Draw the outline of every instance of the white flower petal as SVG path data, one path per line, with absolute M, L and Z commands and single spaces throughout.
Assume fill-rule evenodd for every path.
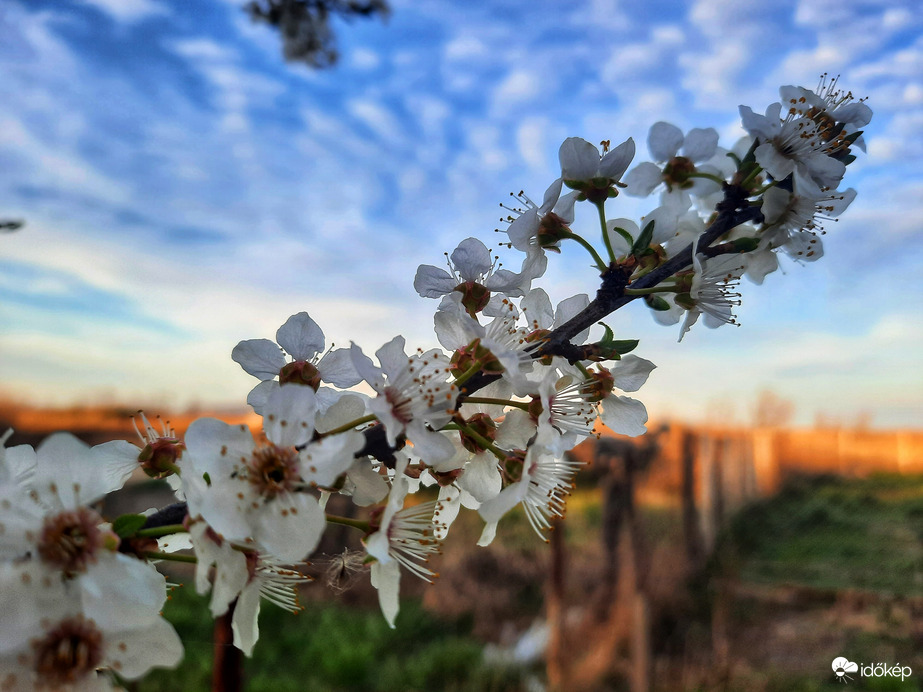
M 383 614 L 389 626 L 393 629 L 395 625 L 395 620 L 399 610 L 399 602 L 400 568 L 396 560 L 387 563 L 373 562 L 370 568 L 370 575 L 372 584 L 378 591 L 379 603 Z
M 455 278 L 443 269 L 430 265 L 420 265 L 418 268 L 414 278 L 413 287 L 421 297 L 432 298 L 438 298 L 454 290 L 458 282 Z
M 577 199 L 580 194 L 579 191 L 573 191 L 560 197 L 554 208 L 554 212 L 563 220 L 569 224 L 573 222 L 575 217 L 574 208 Z
M 131 680 L 139 678 L 152 668 L 175 668 L 183 658 L 183 648 L 181 640 L 171 625 L 161 617 L 145 626 L 135 629 L 127 629 L 108 634 L 105 641 L 105 659 L 110 666 L 117 670 L 122 677 Z
M 663 121 L 654 124 L 650 129 L 648 137 L 648 147 L 653 159 L 659 162 L 666 162 L 675 157 L 684 140 L 682 132 L 678 127 Z
M 323 350 L 325 345 L 324 335 L 318 324 L 304 311 L 291 316 L 276 332 L 276 342 L 296 361 L 311 361 L 315 355 Z
M 663 181 L 663 173 L 660 167 L 653 163 L 647 162 L 642 162 L 630 171 L 624 181 L 626 185 L 625 193 L 632 196 L 645 197 L 651 194 L 656 187 Z
M 265 503 L 256 514 L 254 539 L 273 556 L 284 562 L 293 563 L 301 561 L 315 549 L 325 528 L 326 521 L 324 513 L 315 498 L 304 493 L 284 493 Z
M 346 348 L 332 350 L 324 355 L 316 365 L 323 381 L 341 388 L 348 388 L 354 386 L 362 381 L 352 361 L 350 350 Z
M 166 581 L 153 565 L 121 553 L 116 553 L 100 557 L 79 580 L 80 592 L 83 613 L 104 629 L 132 629 L 144 626 L 159 618 L 159 612 L 166 599 Z
M 564 324 L 584 310 L 589 304 L 589 297 L 585 294 L 577 294 L 561 301 L 558 305 L 555 311 L 554 326 L 559 327 Z M 571 341 L 575 344 L 580 344 L 587 339 L 589 328 L 572 337 Z
M 599 151 L 594 145 L 579 137 L 569 137 L 563 142 L 559 150 L 559 159 L 562 170 L 562 179 L 576 181 L 588 180 L 596 176 L 600 161 Z
M 309 444 L 299 455 L 301 462 L 302 476 L 306 482 L 328 487 L 333 485 L 337 478 L 352 466 L 355 454 L 365 445 L 365 437 L 355 429 L 343 433 L 331 436 Z
M 496 458 L 489 451 L 473 456 L 465 467 L 465 471 L 457 481 L 459 487 L 463 489 L 478 501 L 483 503 L 496 497 L 501 492 L 502 480 Z
M 240 365 L 249 374 L 263 380 L 270 380 L 276 377 L 287 362 L 282 351 L 277 344 L 267 339 L 252 339 L 239 342 L 232 351 L 232 359 Z
M 547 293 L 542 288 L 534 288 L 521 300 L 520 305 L 528 322 L 528 326 L 529 330 L 538 328 L 547 329 L 551 329 L 554 319 L 554 315 L 551 303 Z
M 375 366 L 370 358 L 363 353 L 361 348 L 353 342 L 350 349 L 350 355 L 354 366 L 361 377 L 371 386 L 377 391 L 383 387 L 383 375 L 381 370 Z
M 116 440 L 92 447 L 89 451 L 89 460 L 92 465 L 92 483 L 84 478 L 80 501 L 84 504 L 88 504 L 115 490 L 120 489 L 139 465 L 138 459 L 139 449 L 134 445 L 126 441 Z
M 194 473 L 199 476 L 207 472 L 213 480 L 230 471 L 231 466 L 242 457 L 249 458 L 253 450 L 253 438 L 248 428 L 242 425 L 230 425 L 221 420 L 210 418 L 201 418 L 194 421 L 189 427 L 184 438 L 186 450 L 181 463 L 185 466 L 192 466 Z
M 460 243 L 452 253 L 450 258 L 454 267 L 464 281 L 477 281 L 489 272 L 492 266 L 491 255 L 486 246 L 479 240 L 475 238 L 467 238 Z
M 267 438 L 275 444 L 285 447 L 301 445 L 309 441 L 313 436 L 317 404 L 315 392 L 309 385 L 287 384 L 274 389 L 269 395 L 263 414 L 263 426 Z
M 348 472 L 348 478 L 352 485 L 350 491 L 354 504 L 364 507 L 380 501 L 388 494 L 389 486 L 379 473 L 373 468 L 369 459 L 367 457 L 355 460 Z
M 275 380 L 267 380 L 262 382 L 252 389 L 247 398 L 247 404 L 251 406 L 256 414 L 262 415 L 269 397 L 272 392 L 280 387 L 279 382 Z
M 397 336 L 377 350 L 375 355 L 378 359 L 383 371 L 391 378 L 396 373 L 400 372 L 407 367 L 408 358 L 405 349 L 405 340 L 403 336 Z
M 243 652 L 245 656 L 251 656 L 254 647 L 259 637 L 258 617 L 260 612 L 260 592 L 258 582 L 254 581 L 242 591 L 235 606 L 232 622 L 233 642 L 235 646 Z
M 521 251 L 528 251 L 535 236 L 539 228 L 540 219 L 538 210 L 534 208 L 529 208 L 510 223 L 507 233 L 514 248 Z
M 630 138 L 605 154 L 599 162 L 598 176 L 612 179 L 618 181 L 625 172 L 630 164 L 635 154 L 635 144 L 632 138 Z
M 713 128 L 694 128 L 688 132 L 683 143 L 682 150 L 683 155 L 695 163 L 708 160 L 715 154 L 719 137 L 718 132 Z
M 633 392 L 638 390 L 647 380 L 652 370 L 656 368 L 655 364 L 648 360 L 629 354 L 616 363 L 612 370 L 615 386 L 626 392 Z
M 542 214 L 546 213 L 554 208 L 560 196 L 563 185 L 563 178 L 558 178 L 547 188 L 544 194 L 542 205 L 540 206 L 538 211 Z
M 645 433 L 648 415 L 642 402 L 626 397 L 611 395 L 605 398 L 602 403 L 602 412 L 600 417 L 605 425 L 617 433 L 634 437 Z

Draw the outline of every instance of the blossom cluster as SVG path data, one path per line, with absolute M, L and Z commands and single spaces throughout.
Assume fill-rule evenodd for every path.
M 234 643 L 249 656 L 257 640 L 261 600 L 297 611 L 301 563 L 314 553 L 329 522 L 360 530 L 364 556 L 349 560 L 349 569 L 367 571 L 388 624 L 395 627 L 402 573 L 431 581 L 436 575 L 429 564 L 462 508 L 481 516 L 480 546 L 492 543 L 502 518 L 517 507 L 541 537 L 562 517 L 579 466 L 568 453 L 576 444 L 606 429 L 633 437 L 646 432 L 647 411 L 635 397 L 655 366 L 601 320 L 634 300 L 643 301 L 660 324 L 680 324 L 680 340 L 703 314 L 706 327 L 734 324 L 742 276 L 758 284 L 779 266 L 779 253 L 801 262 L 821 257 L 823 224 L 843 212 L 856 192 L 838 189 L 872 111 L 826 78 L 815 91 L 786 85 L 762 116 L 740 107 L 745 136 L 729 149 L 719 148 L 715 129 L 682 130 L 663 121 L 651 127 L 647 142 L 652 161 L 635 164 L 636 146 L 631 138 L 614 147 L 569 137 L 559 149 L 560 173 L 538 204 L 520 192 L 503 228 L 517 271 L 501 268 L 497 255 L 477 238 L 465 238 L 446 258 L 446 265 L 420 265 L 412 283 L 420 296 L 438 301 L 433 320 L 439 348 L 413 349 L 398 335 L 369 356 L 357 345 L 328 349 L 323 331 L 306 311 L 288 317 L 274 336 L 240 342 L 231 357 L 259 382 L 246 399 L 263 421 L 258 438 L 246 427 L 206 417 L 192 422 L 182 439 L 143 420 L 140 446 L 118 441 L 91 448 L 63 432 L 38 445 L 6 448 L 0 466 L 0 664 L 2 689 L 46 688 L 136 678 L 154 666 L 173 666 L 182 654 L 175 632 L 159 615 L 167 587 L 152 563 L 178 556 L 196 562 L 195 585 L 216 617 L 233 610 Z M 96 504 L 137 470 L 169 481 L 181 505 L 146 515 L 125 515 L 107 523 Z M 554 255 L 567 247 L 588 252 L 601 279 L 598 293 L 564 297 L 556 304 L 538 283 Z M 658 204 L 640 220 L 610 217 L 605 206 L 622 194 L 658 197 Z M 574 230 L 575 206 L 587 203 L 596 208 L 600 228 L 591 233 Z M 358 520 L 325 511 L 332 494 L 347 495 L 360 510 Z

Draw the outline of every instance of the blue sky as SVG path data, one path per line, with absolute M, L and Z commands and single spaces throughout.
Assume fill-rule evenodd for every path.
M 841 75 L 841 85 L 868 99 L 876 115 L 866 132 L 869 155 L 850 167 L 845 182 L 860 194 L 839 223 L 829 225 L 823 260 L 806 266 L 789 262 L 760 287 L 744 284 L 739 328 L 695 329 L 678 345 L 676 328 L 657 327 L 639 304 L 608 320 L 621 338 L 641 338 L 638 353 L 659 365 L 640 395 L 653 413 L 703 420 L 719 411 L 744 422 L 758 392 L 767 388 L 795 403 L 797 423 L 811 423 L 818 413 L 847 422 L 870 413 L 875 426 L 919 426 L 923 409 L 923 326 L 919 272 L 923 253 L 923 19 L 914 1 L 729 2 L 393 2 L 391 19 L 337 25 L 340 65 L 320 72 L 282 62 L 278 35 L 249 21 L 239 0 L 4 0 L 0 14 L 0 216 L 26 218 L 25 229 L 0 237 L 0 393 L 36 404 L 117 401 L 134 407 L 242 403 L 252 383 L 228 355 L 240 339 L 272 336 L 288 315 L 306 309 L 339 346 L 353 340 L 370 352 L 399 332 L 413 345 L 433 346 L 432 302 L 416 296 L 411 283 L 418 263 L 436 264 L 466 236 L 496 244 L 501 201 L 520 188 L 536 199 L 557 175 L 557 148 L 566 136 L 638 142 L 637 163 L 646 158 L 647 129 L 659 119 L 687 128 L 714 126 L 727 147 L 740 135 L 738 104 L 762 112 L 784 84 L 815 85 L 821 71 Z M 554 301 L 597 287 L 585 256 L 572 248 L 552 261 L 542 284 Z M 640 217 L 655 203 L 622 196 L 608 208 L 610 216 Z

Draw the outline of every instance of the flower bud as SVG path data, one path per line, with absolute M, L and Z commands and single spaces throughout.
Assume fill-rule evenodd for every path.
M 491 293 L 489 289 L 482 285 L 473 281 L 468 281 L 456 286 L 454 290 L 462 294 L 462 298 L 461 302 L 464 306 L 469 314 L 473 316 L 485 308 L 490 300 Z
M 566 234 L 570 234 L 571 230 L 563 218 L 552 212 L 548 212 L 541 218 L 536 236 L 538 245 L 544 249 L 556 252 L 560 252 L 559 244 Z
M 475 339 L 470 344 L 455 351 L 450 361 L 450 372 L 457 378 L 479 363 L 482 371 L 489 372 L 503 372 L 504 368 L 490 350 L 480 345 L 480 339 Z
M 146 445 L 139 454 L 138 460 L 143 470 L 149 477 L 161 479 L 173 474 L 178 461 L 185 450 L 185 444 L 176 438 L 168 437 L 162 437 L 154 440 Z
M 450 485 L 456 481 L 463 473 L 463 469 L 455 469 L 448 471 L 440 472 L 430 469 L 430 473 L 440 487 L 445 487 Z
M 496 424 L 488 414 L 484 413 L 479 413 L 472 416 L 465 421 L 465 425 L 473 430 L 479 437 L 484 438 L 492 442 L 496 439 L 497 429 Z M 460 436 L 462 445 L 471 453 L 476 454 L 484 451 L 485 447 L 474 437 L 462 430 L 460 430 Z
M 310 386 L 316 391 L 319 389 L 321 380 L 319 372 L 315 365 L 306 361 L 295 361 L 286 365 L 280 370 L 279 377 L 280 384 L 294 384 Z
M 663 171 L 663 178 L 668 188 L 671 189 L 675 186 L 684 189 L 692 186 L 690 175 L 696 171 L 695 164 L 689 159 L 682 156 L 676 156 L 668 162 Z
M 509 482 L 516 482 L 521 480 L 525 464 L 526 450 L 518 449 L 510 451 L 502 465 L 502 470 Z

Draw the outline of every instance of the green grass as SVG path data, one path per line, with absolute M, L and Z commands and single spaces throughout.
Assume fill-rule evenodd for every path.
M 307 604 L 306 610 L 295 616 L 265 603 L 260 616 L 260 638 L 252 658 L 245 661 L 245 689 L 249 692 L 340 692 L 359 690 L 366 692 L 476 692 L 515 692 L 521 689 L 518 672 L 486 667 L 482 662 L 482 645 L 468 636 L 463 625 L 438 620 L 421 609 L 415 602 L 403 602 L 397 629 L 391 631 L 378 611 L 353 609 L 333 604 Z M 207 600 L 196 595 L 190 587 L 176 589 L 163 614 L 178 630 L 186 649 L 186 657 L 178 670 L 153 672 L 138 685 L 139 692 L 209 691 L 210 687 L 213 621 L 208 613 Z
M 753 505 L 736 516 L 724 538 L 724 558 L 731 554 L 738 563 L 742 580 L 759 583 L 789 583 L 825 589 L 857 589 L 912 596 L 923 594 L 923 477 L 880 474 L 866 479 L 845 479 L 825 476 L 799 479 L 787 486 L 776 496 Z

